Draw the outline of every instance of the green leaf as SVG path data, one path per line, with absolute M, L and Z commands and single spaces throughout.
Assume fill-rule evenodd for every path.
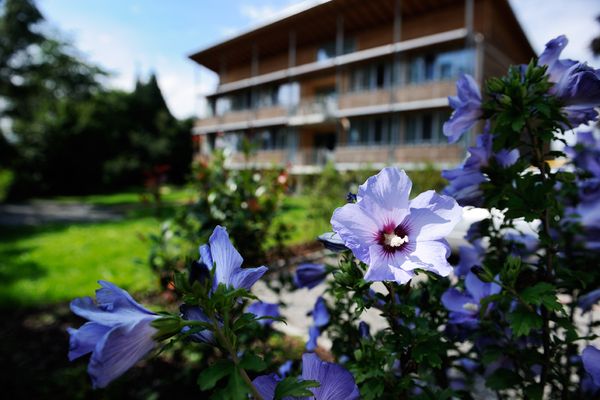
M 228 391 L 232 400 L 243 399 L 247 398 L 247 396 L 250 391 L 250 389 L 247 385 L 242 378 L 238 369 L 236 369 L 230 376 L 227 387 L 227 391 Z
M 238 318 L 235 322 L 233 326 L 233 331 L 236 332 L 243 329 L 256 321 L 256 317 L 254 314 L 248 313 L 244 313 L 243 315 Z
M 492 373 L 486 380 L 486 386 L 493 390 L 501 390 L 513 387 L 519 384 L 521 380 L 520 376 L 515 372 L 504 368 L 500 368 Z
M 548 282 L 541 282 L 524 290 L 521 294 L 522 299 L 526 302 L 537 306 L 544 305 L 548 310 L 559 311 L 562 307 L 558 301 L 556 295 L 556 288 Z
M 280 400 L 287 396 L 296 397 L 304 397 L 313 396 L 313 393 L 308 389 L 311 388 L 320 387 L 320 384 L 316 381 L 309 380 L 301 381 L 294 377 L 287 377 L 279 382 L 276 386 L 274 400 Z
M 197 383 L 198 383 L 200 390 L 205 391 L 213 388 L 217 383 L 220 380 L 231 373 L 233 370 L 233 364 L 228 360 L 219 360 L 209 367 L 203 370 L 198 377 Z
M 511 327 L 515 336 L 523 336 L 528 335 L 531 329 L 537 329 L 541 328 L 543 322 L 541 317 L 535 313 L 529 311 L 521 306 L 507 316 L 507 318 L 511 325 Z
M 540 384 L 536 383 L 529 385 L 525 388 L 525 394 L 529 399 L 536 400 L 542 400 L 543 396 L 543 388 Z
M 246 370 L 254 371 L 259 372 L 265 369 L 267 366 L 266 362 L 263 359 L 256 355 L 251 353 L 246 353 L 240 362 L 240 367 Z

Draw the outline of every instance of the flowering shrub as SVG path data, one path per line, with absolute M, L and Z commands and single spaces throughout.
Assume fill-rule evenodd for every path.
M 216 151 L 210 163 L 201 162 L 194 170 L 194 185 L 197 190 L 197 200 L 178 212 L 174 218 L 163 222 L 160 232 L 149 237 L 152 244 L 149 257 L 150 266 L 158 273 L 165 288 L 170 281 L 173 271 L 183 270 L 189 259 L 194 253 L 194 246 L 206 240 L 216 225 L 226 225 L 235 244 L 252 264 L 264 262 L 266 249 L 265 244 L 269 235 L 273 231 L 276 240 L 284 240 L 284 227 L 272 227 L 274 217 L 280 209 L 287 183 L 287 173 L 283 171 L 259 171 L 254 169 L 238 170 L 228 170 L 225 166 L 225 154 Z M 277 246 L 282 243 L 272 243 Z
M 591 315 L 594 304 L 600 301 L 598 251 L 600 247 L 600 142 L 589 132 L 579 133 L 577 145 L 565 148 L 571 162 L 563 168 L 550 168 L 549 160 L 564 159 L 565 153 L 551 149 L 550 143 L 563 140 L 563 133 L 585 122 L 595 121 L 600 103 L 600 73 L 587 65 L 558 58 L 567 41 L 561 36 L 549 42 L 543 54 L 529 65 L 511 67 L 505 77 L 489 79 L 481 91 L 471 77 L 460 77 L 457 96 L 449 101 L 455 111 L 443 129 L 452 143 L 483 119 L 486 125 L 462 166 L 443 173 L 449 184 L 441 195 L 429 190 L 409 200 L 412 182 L 405 172 L 390 167 L 367 179 L 331 217 L 332 231 L 319 237 L 328 249 L 339 254 L 339 265 L 304 264 L 297 268 L 294 280 L 296 287 L 313 291 L 316 298 L 301 367 L 298 360 L 276 363 L 260 329 L 272 329 L 270 322 L 281 319 L 277 305 L 260 301 L 249 290 L 265 273 L 266 267 L 242 268 L 243 259 L 232 245 L 225 229 L 217 226 L 188 273 L 175 274 L 175 285 L 184 302 L 179 313 L 153 313 L 140 306 L 126 293 L 103 281 L 95 305 L 91 299 L 74 300 L 72 310 L 90 321 L 71 333 L 71 359 L 92 352 L 89 370 L 94 386 L 103 387 L 164 340 L 190 339 L 218 348 L 220 356 L 198 376 L 199 389 L 211 392 L 214 398 L 280 399 L 302 397 L 332 399 L 562 398 L 567 399 L 594 398 L 600 394 L 600 349 L 595 346 L 597 324 Z M 452 267 L 447 260 L 452 250 L 445 239 L 461 219 L 462 206 L 487 208 L 488 216 L 472 225 L 465 236 L 469 245 L 460 247 L 458 264 Z M 332 342 L 328 360 L 320 360 L 325 338 Z

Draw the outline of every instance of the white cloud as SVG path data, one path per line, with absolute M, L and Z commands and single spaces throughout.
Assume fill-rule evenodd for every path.
M 116 24 L 109 27 L 102 24 L 80 19 L 66 20 L 62 19 L 61 24 L 61 29 L 68 32 L 77 48 L 92 62 L 98 64 L 109 71 L 111 75 L 105 83 L 110 87 L 117 88 L 129 91 L 134 88 L 136 77 L 146 78 L 150 71 L 156 71 L 159 85 L 171 112 L 178 118 L 182 118 L 198 115 L 202 110 L 204 102 L 200 97 L 213 91 L 216 86 L 216 76 L 209 71 L 201 70 L 193 62 L 180 57 L 176 59 L 167 58 L 157 49 L 149 50 L 136 33 L 128 28 Z
M 240 11 L 241 15 L 247 18 L 252 22 L 259 22 L 263 20 L 268 19 L 274 16 L 280 12 L 282 8 L 276 8 L 268 4 L 259 5 L 253 4 L 242 4 L 240 7 Z
M 600 33 L 600 25 L 594 20 L 600 13 L 600 3 L 596 0 L 571 0 L 567 1 L 561 0 L 509 0 L 535 51 L 539 54 L 544 48 L 545 43 L 551 39 L 565 33 L 569 40 L 569 44 L 562 53 L 562 57 L 593 63 L 594 59 L 589 46 L 592 39 Z

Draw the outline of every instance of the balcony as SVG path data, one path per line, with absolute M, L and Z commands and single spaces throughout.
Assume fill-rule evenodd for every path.
M 436 81 L 419 84 L 411 84 L 390 89 L 383 89 L 372 91 L 351 92 L 341 95 L 339 101 L 339 110 L 343 113 L 348 110 L 365 108 L 367 107 L 392 105 L 398 103 L 406 103 L 444 98 L 455 94 L 455 80 L 450 81 Z
M 313 97 L 302 99 L 298 106 L 293 109 L 288 123 L 290 126 L 313 125 L 321 124 L 335 119 L 337 108 L 337 98 L 334 96 L 328 96 L 326 97 Z

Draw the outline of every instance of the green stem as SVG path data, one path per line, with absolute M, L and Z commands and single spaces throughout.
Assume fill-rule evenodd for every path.
M 240 361 L 233 345 L 231 342 L 219 327 L 219 323 L 213 315 L 211 315 L 210 319 L 213 325 L 213 331 L 217 337 L 218 340 L 226 351 L 229 353 L 236 368 L 239 372 L 242 378 L 247 385 L 251 392 L 255 400 L 263 400 L 263 398 L 253 384 L 251 380 L 245 370 L 245 369 L 240 366 Z

